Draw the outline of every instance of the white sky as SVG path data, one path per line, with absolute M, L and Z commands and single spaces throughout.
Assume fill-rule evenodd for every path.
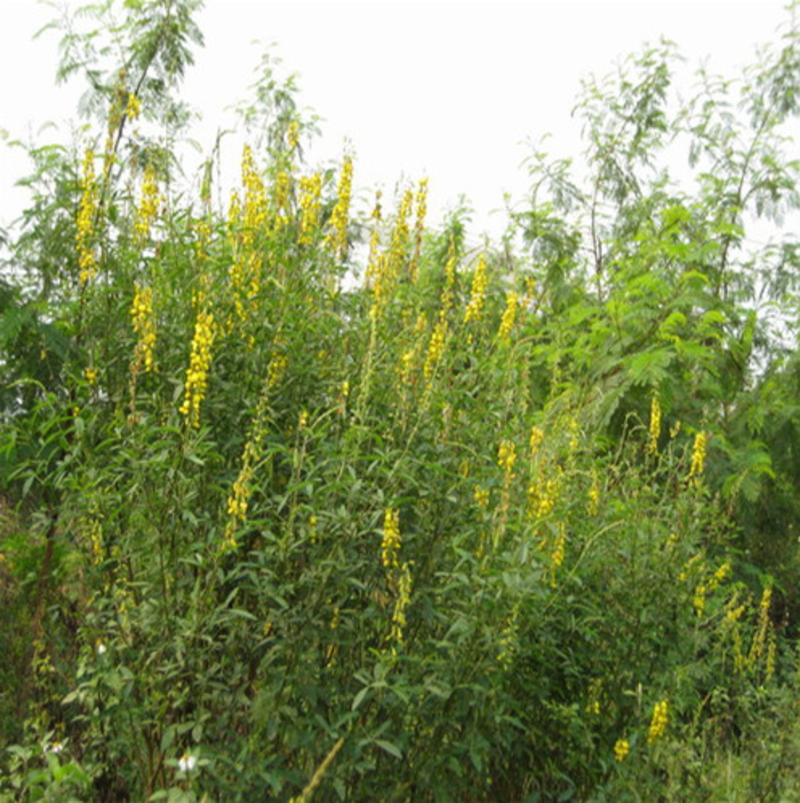
M 712 69 L 731 76 L 754 58 L 756 46 L 774 39 L 776 29 L 790 18 L 782 0 L 662 2 L 563 2 L 471 3 L 439 2 L 242 2 L 238 0 L 208 0 L 198 20 L 207 40 L 186 83 L 186 98 L 201 110 L 207 123 L 197 131 L 202 146 L 210 151 L 216 130 L 235 121 L 225 107 L 243 98 L 265 45 L 282 60 L 282 70 L 299 73 L 300 103 L 322 116 L 322 140 L 313 155 L 319 160 L 339 158 L 347 138 L 356 153 L 355 183 L 367 202 L 378 185 L 391 192 L 398 179 L 430 177 L 430 218 L 434 224 L 462 192 L 476 209 L 472 237 L 485 230 L 497 235 L 502 229 L 502 216 L 490 212 L 502 208 L 504 191 L 519 199 L 528 186 L 521 164 L 530 149 L 525 143 L 551 132 L 549 149 L 557 155 L 575 155 L 580 148 L 579 122 L 569 116 L 583 77 L 591 73 L 604 74 L 622 57 L 663 36 L 675 41 L 692 66 L 708 55 Z M 0 0 L 0 128 L 22 139 L 50 119 L 59 123 L 66 138 L 82 86 L 55 86 L 57 37 L 50 33 L 32 42 L 31 35 L 53 15 L 51 10 L 31 0 Z M 25 196 L 12 186 L 27 166 L 10 150 L 0 147 L 0 226 L 17 214 Z M 240 154 L 228 154 L 232 166 Z

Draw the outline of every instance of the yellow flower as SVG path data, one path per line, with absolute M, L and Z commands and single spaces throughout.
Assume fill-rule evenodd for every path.
M 301 213 L 298 240 L 301 245 L 311 245 L 314 240 L 314 235 L 317 230 L 321 209 L 322 176 L 316 172 L 313 176 L 300 178 L 300 189 L 299 204 Z
M 620 739 L 615 743 L 614 752 L 615 760 L 620 763 L 623 762 L 628 755 L 630 750 L 629 742 L 625 739 Z
M 528 514 L 530 518 L 543 518 L 552 513 L 558 503 L 562 477 L 562 471 L 559 466 L 554 477 L 544 478 L 539 474 L 530 482 L 528 489 Z
M 566 533 L 566 528 L 563 523 L 559 523 L 558 529 L 559 533 L 554 545 L 553 551 L 551 555 L 551 580 L 550 584 L 552 588 L 556 588 L 556 578 L 558 570 L 563 563 L 565 555 Z
M 103 558 L 103 534 L 102 523 L 96 511 L 91 519 L 89 530 L 89 534 L 92 550 L 92 560 L 95 565 L 100 564 Z
M 466 323 L 479 320 L 484 304 L 488 285 L 487 268 L 485 254 L 482 253 L 479 258 L 473 278 L 471 289 L 471 296 L 465 312 L 464 321 Z
M 404 562 L 397 575 L 397 590 L 392 617 L 392 623 L 389 638 L 396 646 L 402 646 L 404 642 L 404 631 L 407 623 L 405 612 L 410 602 L 412 585 L 412 578 L 409 563 Z M 394 645 L 391 650 L 395 651 Z
M 352 186 L 353 164 L 351 156 L 345 155 L 341 169 L 337 191 L 338 198 L 329 222 L 330 230 L 325 240 L 325 244 L 330 247 L 342 260 L 346 255 L 348 243 L 348 220 Z
M 532 457 L 537 453 L 540 446 L 544 439 L 544 433 L 542 429 L 537 426 L 533 426 L 531 432 L 529 442 L 529 444 Z
M 505 440 L 501 442 L 498 451 L 498 464 L 509 479 L 513 474 L 513 469 L 516 459 L 516 447 L 513 441 Z
M 399 510 L 394 510 L 388 507 L 385 512 L 383 535 L 381 549 L 382 564 L 386 569 L 398 567 L 398 555 L 401 545 L 401 536 L 399 526 Z
M 281 170 L 276 176 L 273 189 L 274 196 L 275 212 L 274 227 L 276 231 L 282 231 L 288 223 L 289 204 L 291 195 L 292 183 L 292 178 L 291 173 L 285 170 Z
M 474 489 L 473 497 L 475 502 L 481 510 L 486 511 L 488 507 L 490 499 L 490 495 L 488 490 L 476 485 Z
M 190 362 L 186 377 L 184 400 L 180 409 L 181 414 L 185 416 L 193 426 L 198 427 L 200 422 L 199 416 L 201 404 L 205 396 L 208 383 L 208 374 L 212 357 L 211 348 L 214 341 L 216 332 L 213 314 L 201 309 L 198 314 L 195 326 L 195 331 L 191 346 Z
M 125 112 L 128 119 L 132 121 L 138 118 L 141 114 L 142 108 L 140 99 L 135 95 L 131 93 L 128 97 L 126 112 Z
M 703 584 L 699 584 L 695 590 L 693 602 L 696 614 L 698 617 L 702 617 L 705 605 L 707 588 Z
M 222 545 L 223 552 L 237 547 L 237 531 L 246 519 L 251 495 L 254 472 L 261 454 L 261 444 L 269 426 L 269 389 L 267 385 L 259 398 L 250 431 L 242 453 L 241 467 L 227 500 L 226 511 L 229 517 Z M 316 517 L 312 516 L 312 528 L 316 523 Z
M 141 190 L 140 204 L 137 210 L 134 226 L 134 241 L 140 247 L 149 237 L 152 225 L 157 218 L 162 199 L 160 194 L 155 175 L 149 167 L 145 172 Z
M 288 124 L 286 132 L 287 145 L 288 145 L 290 151 L 296 150 L 299 144 L 299 123 L 293 120 Z
M 707 435 L 703 432 L 698 432 L 695 438 L 691 460 L 690 471 L 688 477 L 689 480 L 694 479 L 695 483 L 699 482 L 700 475 L 702 475 L 704 468 L 704 463 L 706 454 L 707 440 Z
M 731 573 L 731 567 L 730 563 L 726 562 L 719 567 L 715 573 L 714 577 L 718 583 L 724 581 L 727 576 Z
M 430 382 L 440 361 L 444 353 L 447 330 L 447 324 L 445 320 L 440 319 L 435 326 L 429 344 L 423 371 L 426 380 Z
M 266 192 L 263 181 L 259 172 L 251 149 L 249 145 L 245 145 L 243 149 L 241 168 L 242 183 L 245 194 L 243 214 L 243 245 L 247 251 L 251 248 L 259 231 L 264 227 L 267 219 L 267 205 Z M 228 217 L 233 218 L 236 208 L 232 195 L 231 204 L 231 212 Z
M 282 380 L 288 367 L 288 359 L 285 355 L 279 354 L 274 354 L 268 366 L 267 387 L 271 390 L 278 386 Z
M 152 287 L 142 287 L 137 284 L 135 288 L 135 293 L 130 312 L 134 330 L 137 337 L 132 368 L 134 374 L 138 373 L 143 367 L 146 373 L 152 371 L 154 365 L 153 352 L 156 342 L 156 330 L 152 307 Z
M 416 218 L 414 228 L 414 251 L 409 266 L 409 274 L 413 282 L 417 280 L 417 268 L 421 251 L 421 247 L 424 229 L 424 223 L 427 212 L 427 203 L 428 179 L 424 178 L 419 183 L 416 199 Z
M 658 448 L 658 443 L 661 432 L 661 416 L 662 412 L 658 397 L 654 395 L 651 402 L 651 408 L 649 434 L 649 438 L 646 450 L 648 454 L 653 455 L 657 454 Z
M 515 322 L 517 313 L 519 306 L 519 294 L 512 292 L 508 294 L 506 301 L 506 307 L 502 317 L 500 328 L 498 334 L 500 340 L 506 342 L 508 341 Z
M 497 660 L 507 669 L 511 666 L 517 648 L 518 636 L 518 624 L 517 626 L 518 612 L 516 607 L 507 620 L 501 635 L 500 644 L 500 649 L 497 656 Z
M 654 744 L 658 739 L 662 737 L 666 729 L 668 722 L 668 700 L 662 700 L 655 704 L 651 721 L 648 733 L 648 744 Z
M 375 205 L 371 214 L 372 224 L 370 235 L 370 242 L 369 253 L 365 275 L 366 288 L 371 287 L 378 270 L 380 239 L 380 226 L 382 213 L 380 201 L 382 194 L 379 189 L 376 193 Z
M 371 245 L 370 262 L 367 272 L 367 277 L 371 285 L 373 300 L 369 315 L 371 319 L 378 320 L 391 301 L 399 277 L 406 262 L 409 236 L 408 218 L 413 206 L 413 192 L 406 189 L 397 211 L 388 250 L 379 254 Z
M 770 616 L 770 610 L 772 602 L 772 592 L 771 588 L 767 587 L 763 590 L 761 600 L 759 606 L 759 615 L 757 629 L 752 642 L 750 653 L 748 660 L 751 667 L 755 666 L 756 663 L 763 654 L 765 644 L 772 628 L 772 624 Z
M 94 154 L 92 150 L 87 150 L 85 154 L 80 184 L 81 194 L 79 205 L 77 221 L 76 244 L 78 253 L 79 279 L 81 288 L 97 275 L 97 262 L 93 246 L 95 220 L 97 212 L 98 192 L 94 169 Z

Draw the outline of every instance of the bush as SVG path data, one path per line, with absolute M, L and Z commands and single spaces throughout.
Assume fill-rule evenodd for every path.
M 466 251 L 462 210 L 436 233 L 426 227 L 427 181 L 400 190 L 389 215 L 379 204 L 365 221 L 352 211 L 353 158 L 347 153 L 336 170 L 312 170 L 301 161 L 302 143 L 313 129 L 267 65 L 244 122 L 263 122 L 266 137 L 243 150 L 241 184 L 226 210 L 214 208 L 205 181 L 198 197 L 181 192 L 171 151 L 184 119 L 175 93 L 199 35 L 192 21 L 196 1 L 125 3 L 116 37 L 129 46 L 125 70 L 78 57 L 112 32 L 107 27 L 68 36 L 63 72 L 90 71 L 90 103 L 104 123 L 71 149 L 53 150 L 28 183 L 36 189 L 49 171 L 57 191 L 38 194 L 15 243 L 0 322 L 2 384 L 0 580 L 5 619 L 28 622 L 25 635 L 3 635 L 0 648 L 11 657 L 0 702 L 4 788 L 20 799 L 309 799 L 315 793 L 359 800 L 679 799 L 731 793 L 729 770 L 759 800 L 795 789 L 796 728 L 782 729 L 794 690 L 794 600 L 782 584 L 796 569 L 763 561 L 765 501 L 777 486 L 785 498 L 773 527 L 793 516 L 792 465 L 778 448 L 796 434 L 786 361 L 751 296 L 760 286 L 742 252 L 742 208 L 749 202 L 794 200 L 796 166 L 774 157 L 798 76 L 781 67 L 796 56 L 796 31 L 742 92 L 751 121 L 718 123 L 725 101 L 712 94 L 672 122 L 666 116 L 671 50 L 645 51 L 613 91 L 586 95 L 594 195 L 582 193 L 561 166 L 537 161 L 531 209 L 513 220 L 508 247 Z M 720 139 L 752 139 L 747 156 L 731 149 L 690 198 L 648 170 L 669 132 L 691 137 L 694 157 L 717 159 Z M 785 430 L 764 422 L 777 397 Z M 791 285 L 792 252 L 787 241 L 783 266 Z M 772 301 L 792 309 L 786 287 Z

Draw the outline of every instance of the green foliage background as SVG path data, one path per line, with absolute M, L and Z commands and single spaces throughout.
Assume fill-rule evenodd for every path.
M 468 210 L 458 210 L 434 230 L 426 226 L 426 181 L 381 200 L 365 220 L 352 211 L 352 155 L 333 168 L 314 170 L 301 156 L 316 128 L 266 57 L 241 122 L 251 141 L 243 154 L 241 186 L 227 209 L 211 203 L 217 151 L 209 157 L 195 193 L 184 188 L 174 154 L 192 118 L 179 99 L 180 82 L 202 37 L 193 20 L 199 0 L 127 0 L 82 8 L 61 30 L 62 78 L 84 78 L 87 125 L 75 143 L 32 147 L 31 204 L 9 236 L 0 292 L 0 798 L 32 800 L 261 800 L 265 799 L 456 800 L 790 799 L 798 793 L 797 661 L 800 411 L 798 407 L 797 294 L 800 252 L 791 232 L 754 249 L 746 228 L 759 216 L 776 220 L 798 206 L 798 169 L 785 133 L 800 104 L 800 32 L 789 27 L 736 82 L 699 72 L 697 95 L 679 104 L 670 86 L 678 55 L 669 43 L 645 49 L 604 82 L 587 82 L 577 108 L 586 128 L 586 178 L 540 152 L 530 158 L 531 195 L 500 244 L 467 247 Z M 667 166 L 681 149 L 694 169 L 689 187 L 673 182 Z

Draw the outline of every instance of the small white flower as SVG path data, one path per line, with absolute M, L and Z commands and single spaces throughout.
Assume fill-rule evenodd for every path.
M 98 655 L 102 655 L 106 653 L 107 649 L 106 645 L 102 642 L 98 642 L 96 649 Z
M 190 772 L 195 768 L 197 761 L 196 757 L 187 752 L 179 760 L 178 765 L 180 770 L 186 772 Z
M 49 753 L 50 752 L 56 754 L 62 752 L 63 748 L 63 744 L 58 740 L 54 740 L 47 749 Z

